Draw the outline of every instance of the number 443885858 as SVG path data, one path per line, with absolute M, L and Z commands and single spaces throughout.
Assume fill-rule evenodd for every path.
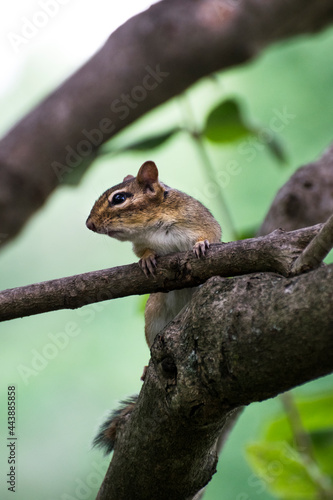
M 10 437 L 15 435 L 15 386 L 8 386 L 8 427 Z

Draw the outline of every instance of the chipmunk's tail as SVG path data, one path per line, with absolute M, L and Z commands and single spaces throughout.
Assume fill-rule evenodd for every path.
M 99 431 L 93 442 L 93 447 L 97 447 L 103 449 L 105 455 L 109 454 L 114 448 L 115 442 L 117 437 L 117 433 L 119 425 L 128 419 L 131 414 L 138 399 L 138 394 L 130 397 L 125 400 L 121 401 L 120 406 L 118 409 L 112 411 L 104 423 L 100 427 Z

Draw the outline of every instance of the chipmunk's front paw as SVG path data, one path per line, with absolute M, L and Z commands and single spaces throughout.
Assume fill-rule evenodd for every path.
M 193 251 L 197 258 L 199 258 L 205 255 L 208 248 L 209 248 L 210 244 L 208 240 L 206 239 L 207 240 L 203 240 L 196 242 L 193 248 Z
M 156 259 L 156 254 L 150 250 L 149 249 L 145 251 L 145 252 L 139 261 L 139 264 L 144 273 L 148 278 L 149 276 L 150 275 L 155 275 L 155 269 L 157 264 Z

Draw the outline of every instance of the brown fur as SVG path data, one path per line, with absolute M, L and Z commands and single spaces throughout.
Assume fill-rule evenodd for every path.
M 123 241 L 132 241 L 134 253 L 140 258 L 140 264 L 147 276 L 153 272 L 156 264 L 155 257 L 159 255 L 164 255 L 171 252 L 184 251 L 193 249 L 198 257 L 204 254 L 210 243 L 219 242 L 221 238 L 221 228 L 208 209 L 195 199 L 180 191 L 169 187 L 158 180 L 158 171 L 154 162 L 148 161 L 142 165 L 136 177 L 126 176 L 123 182 L 105 191 L 95 203 L 87 220 L 87 226 L 94 231 L 105 234 Z M 174 317 L 190 298 L 191 292 L 186 291 L 152 294 L 147 303 L 145 315 L 146 319 L 146 340 L 150 347 L 157 332 L 161 328 Z M 126 199 L 121 203 L 115 204 L 114 199 L 117 195 Z
M 96 232 L 105 234 L 123 241 L 132 241 L 134 253 L 140 258 L 139 262 L 146 275 L 153 274 L 156 263 L 155 256 L 174 252 L 192 250 L 199 257 L 203 256 L 210 243 L 221 241 L 221 228 L 207 208 L 198 201 L 184 193 L 169 187 L 159 181 L 157 166 L 149 160 L 142 165 L 136 177 L 126 176 L 123 182 L 105 191 L 95 203 L 87 220 L 87 227 Z M 145 333 L 147 344 L 151 346 L 157 333 L 163 329 L 180 311 L 189 301 L 195 289 L 174 290 L 168 293 L 159 293 L 151 294 L 145 307 Z M 98 446 L 103 446 L 108 453 L 113 449 L 119 424 L 126 418 L 130 418 L 135 404 L 135 398 L 125 402 L 121 408 L 110 416 L 104 424 L 94 442 Z M 117 194 L 120 202 L 116 203 Z

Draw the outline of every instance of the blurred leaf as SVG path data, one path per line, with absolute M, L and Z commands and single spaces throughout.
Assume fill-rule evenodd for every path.
M 119 153 L 127 151 L 148 151 L 156 148 L 160 146 L 164 143 L 174 135 L 178 133 L 182 129 L 178 128 L 174 128 L 166 132 L 162 133 L 155 136 L 137 141 L 127 146 L 125 146 L 117 150 L 113 148 L 112 144 L 106 143 L 101 149 L 100 147 L 99 155 L 114 153 Z
M 237 232 L 236 239 L 238 240 L 242 240 L 247 239 L 254 238 L 258 230 L 258 227 L 254 227 L 252 228 L 248 228 L 244 229 L 238 233 Z
M 320 397 L 316 397 L 301 401 L 296 401 L 296 405 L 300 414 L 303 426 L 309 433 L 326 430 L 333 430 L 333 395 L 327 394 Z M 286 416 L 279 416 L 279 417 L 271 421 L 265 433 L 265 439 L 269 441 L 285 440 L 290 441 L 292 437 L 290 426 Z
M 149 297 L 149 294 L 142 295 L 144 296 L 139 297 L 138 304 L 138 308 L 137 310 L 140 314 L 144 313 L 145 309 L 146 303 Z
M 302 417 L 303 424 L 309 431 L 321 429 L 331 427 L 333 428 L 333 394 L 325 394 L 325 395 L 297 402 L 297 405 Z
M 328 476 L 333 480 L 333 427 L 332 429 L 319 431 L 315 432 L 311 432 L 310 435 L 312 440 L 315 458 L 323 473 Z
M 218 104 L 210 113 L 207 118 L 205 126 L 202 135 L 211 141 L 217 143 L 232 143 L 250 137 L 257 142 L 259 151 L 263 146 L 268 148 L 272 155 L 281 163 L 287 163 L 287 156 L 282 144 L 273 132 L 269 129 L 257 127 L 253 124 L 249 124 L 245 118 L 240 104 L 235 99 L 229 99 Z
M 327 394 L 320 397 L 316 397 L 301 401 L 295 402 L 300 415 L 304 429 L 309 433 L 313 446 L 313 451 L 316 461 L 324 474 L 329 475 L 333 480 L 333 395 Z M 269 442 L 284 441 L 292 445 L 293 443 L 293 437 L 290 425 L 287 417 L 284 414 L 271 421 L 264 435 L 264 441 Z
M 284 442 L 276 442 L 274 443 L 257 443 L 248 445 L 246 450 L 249 462 L 258 476 L 265 481 L 268 489 L 279 498 L 303 500 L 310 499 L 314 500 L 318 498 L 318 488 L 316 483 L 309 473 L 302 459 L 301 455 Z
M 167 132 L 157 135 L 151 138 L 142 140 L 125 147 L 124 150 L 129 151 L 144 151 L 156 148 L 160 146 L 174 135 L 179 132 L 180 128 L 175 128 Z
M 224 143 L 234 142 L 253 134 L 253 130 L 247 125 L 242 115 L 241 109 L 237 101 L 230 99 L 222 102 L 211 111 L 207 118 L 203 133 L 206 138 L 213 142 Z

